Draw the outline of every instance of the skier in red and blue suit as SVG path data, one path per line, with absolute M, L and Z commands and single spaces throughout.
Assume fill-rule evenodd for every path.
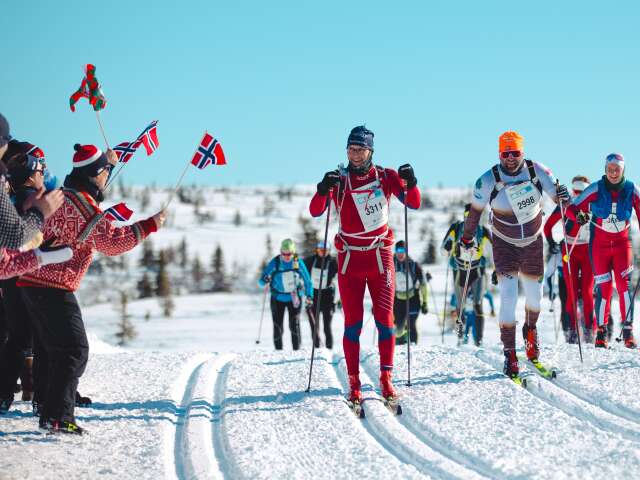
M 395 276 L 393 256 L 394 235 L 388 224 L 390 199 L 393 194 L 410 208 L 416 209 L 420 206 L 421 196 L 412 167 L 408 164 L 402 165 L 397 171 L 372 164 L 374 133 L 363 126 L 358 126 L 351 130 L 347 144 L 348 167 L 326 172 L 310 204 L 310 214 L 315 217 L 322 215 L 332 199 L 338 212 L 340 227 L 334 241 L 338 252 L 338 283 L 345 319 L 343 345 L 350 385 L 349 401 L 362 401 L 361 386 L 359 376 L 359 339 L 363 325 L 365 286 L 369 289 L 373 304 L 373 312 L 379 336 L 381 394 L 386 399 L 397 398 L 391 379 L 395 341 L 393 310 L 395 286 Z
M 583 225 L 590 223 L 590 252 L 596 287 L 598 291 L 595 308 L 598 328 L 595 343 L 596 347 L 607 348 L 607 329 L 612 291 L 612 270 L 614 275 L 619 298 L 621 319 L 625 346 L 633 349 L 636 345 L 633 335 L 630 294 L 629 289 L 631 274 L 633 270 L 633 257 L 631 240 L 629 235 L 632 213 L 635 209 L 636 217 L 640 219 L 640 192 L 634 183 L 624 178 L 624 159 L 621 154 L 613 153 L 606 157 L 605 174 L 601 179 L 587 187 L 581 195 L 573 200 L 567 211 L 568 217 Z

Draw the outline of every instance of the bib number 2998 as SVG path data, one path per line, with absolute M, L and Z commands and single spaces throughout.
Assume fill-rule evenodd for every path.
M 520 210 L 528 207 L 536 203 L 536 199 L 532 196 L 517 202 L 518 208 Z

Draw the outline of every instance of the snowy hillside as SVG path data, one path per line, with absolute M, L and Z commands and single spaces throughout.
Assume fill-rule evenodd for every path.
M 600 351 L 584 345 L 584 364 L 580 363 L 576 346 L 566 346 L 556 335 L 557 319 L 545 298 L 539 324 L 543 347 L 541 359 L 558 368 L 558 379 L 549 382 L 527 368 L 528 389 L 519 388 L 502 375 L 497 319 L 488 315 L 484 348 L 459 346 L 449 331 L 442 342 L 441 327 L 446 271 L 443 257 L 425 267 L 433 276 L 428 315 L 419 318 L 420 342 L 411 349 L 411 387 L 407 386 L 407 346 L 396 348 L 395 384 L 401 396 L 404 414 L 393 417 L 377 397 L 377 353 L 372 317 L 366 312 L 361 340 L 366 419 L 356 419 L 344 401 L 346 382 L 341 342 L 343 316 L 338 310 L 333 320 L 335 350 L 317 349 L 311 391 L 307 394 L 311 335 L 306 316 L 301 317 L 303 349 L 293 353 L 287 328 L 284 352 L 273 352 L 268 305 L 257 345 L 263 296 L 254 284 L 259 263 L 266 257 L 266 235 L 271 235 L 274 256 L 283 237 L 301 237 L 298 215 L 306 216 L 312 187 L 298 187 L 290 199 L 278 200 L 277 187 L 202 190 L 205 202 L 200 206 L 174 201 L 168 227 L 152 237 L 154 248 L 175 246 L 187 237 L 190 264 L 196 255 L 207 265 L 217 244 L 223 247 L 227 271 L 238 270 L 231 293 L 187 293 L 191 277 L 176 264 L 170 267 L 175 306 L 172 317 L 164 317 L 158 297 L 136 299 L 135 286 L 145 269 L 139 265 L 142 248 L 129 253 L 125 268 L 105 263 L 103 271 L 89 274 L 79 294 L 83 301 L 83 314 L 91 342 L 91 358 L 78 390 L 94 399 L 93 407 L 77 409 L 78 423 L 90 433 L 80 438 L 47 435 L 39 431 L 28 404 L 18 401 L 10 415 L 0 418 L 0 478 L 165 478 L 269 478 L 451 478 L 566 479 L 637 478 L 640 474 L 640 356 L 612 342 L 612 350 Z M 410 249 L 420 259 L 431 236 L 439 243 L 453 211 L 459 216 L 468 191 L 427 190 L 435 207 L 410 213 Z M 124 347 L 116 347 L 118 288 L 133 292 L 127 308 L 137 335 Z M 167 192 L 151 191 L 148 205 L 141 209 L 142 189 L 134 189 L 126 201 L 140 219 L 155 212 L 167 197 Z M 403 221 L 401 205 L 393 202 L 391 220 L 399 237 Z M 523 316 L 523 298 L 517 306 L 520 323 Z M 316 219 L 313 224 L 319 231 L 325 219 Z M 242 223 L 234 225 L 240 210 Z

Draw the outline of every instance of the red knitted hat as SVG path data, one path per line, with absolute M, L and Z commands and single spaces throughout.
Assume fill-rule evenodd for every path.
M 75 153 L 73 157 L 73 168 L 79 168 L 88 166 L 94 162 L 98 161 L 103 154 L 103 152 L 94 145 L 85 145 L 75 144 L 74 147 Z

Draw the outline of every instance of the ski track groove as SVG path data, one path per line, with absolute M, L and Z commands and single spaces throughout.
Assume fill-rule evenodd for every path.
M 221 367 L 216 377 L 213 391 L 212 412 L 210 436 L 221 478 L 240 478 L 240 473 L 237 469 L 233 460 L 233 456 L 224 432 L 224 417 L 223 406 L 228 373 L 236 356 L 234 355 Z
M 469 468 L 447 454 L 424 435 L 418 435 L 403 422 L 398 419 L 406 414 L 404 413 L 399 417 L 393 414 L 383 405 L 381 397 L 375 393 L 372 381 L 365 372 L 361 372 L 361 381 L 363 386 L 367 385 L 371 387 L 372 392 L 364 396 L 365 419 L 358 421 L 363 429 L 383 448 L 400 461 L 412 465 L 422 474 L 437 478 L 448 479 L 475 479 L 492 478 L 491 476 L 485 477 L 474 468 Z M 331 363 L 335 375 L 342 388 L 348 390 L 348 380 L 346 376 L 346 368 L 340 368 L 339 364 L 344 360 L 340 354 L 334 354 Z
M 634 442 L 640 442 L 640 427 L 634 422 L 632 428 L 628 424 L 627 419 L 603 409 L 576 395 L 572 391 L 558 385 L 558 378 L 551 380 L 543 378 L 528 361 L 520 361 L 526 369 L 522 378 L 527 378 L 528 383 L 525 390 L 545 403 L 579 420 L 590 424 L 596 428 L 617 435 Z M 502 363 L 497 354 L 484 350 L 478 350 L 474 355 L 482 362 L 499 370 Z M 535 378 L 537 382 L 532 381 Z
M 394 417 L 397 422 L 420 441 L 425 444 L 431 449 L 460 468 L 465 470 L 465 474 L 460 478 L 473 478 L 469 475 L 473 475 L 476 478 L 498 478 L 502 479 L 513 478 L 507 475 L 503 472 L 494 468 L 479 458 L 461 450 L 445 438 L 439 435 L 427 426 L 419 422 L 411 413 L 410 409 L 405 409 L 402 415 Z M 363 363 L 365 370 L 370 374 L 377 373 L 377 365 L 373 365 L 370 359 L 375 357 L 370 355 Z

